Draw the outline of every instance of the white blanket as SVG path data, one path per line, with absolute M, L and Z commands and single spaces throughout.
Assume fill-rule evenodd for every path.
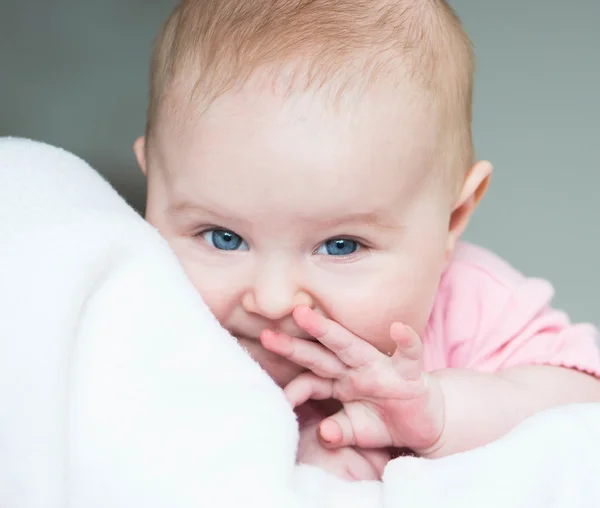
M 397 459 L 388 465 L 383 482 L 346 483 L 309 466 L 294 466 L 298 425 L 281 392 L 216 321 L 188 281 L 167 244 L 86 163 L 59 149 L 25 140 L 0 138 L 0 508 L 189 508 L 194 507 L 297 508 L 569 507 L 600 507 L 600 405 L 573 406 L 537 415 L 494 444 L 468 453 L 434 461 L 411 458 Z

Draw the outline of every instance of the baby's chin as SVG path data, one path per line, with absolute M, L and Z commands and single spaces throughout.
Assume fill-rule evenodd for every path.
M 237 338 L 237 340 L 248 352 L 251 356 L 269 375 L 279 386 L 283 388 L 299 374 L 305 370 L 305 369 L 265 349 L 258 341 L 245 338 Z

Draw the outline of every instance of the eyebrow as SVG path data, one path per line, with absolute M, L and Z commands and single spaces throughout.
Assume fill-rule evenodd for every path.
M 347 224 L 362 224 L 382 230 L 397 228 L 397 223 L 389 218 L 384 217 L 379 213 L 371 211 L 369 212 L 359 212 L 347 214 L 340 217 L 322 218 L 317 218 L 299 215 L 295 218 L 297 222 L 315 223 L 324 228 L 333 228 L 343 226 Z M 206 213 L 216 217 L 221 220 L 226 221 L 247 222 L 246 218 L 242 216 L 233 216 L 217 211 L 212 207 L 204 206 L 188 201 L 183 200 L 174 203 L 172 206 L 168 207 L 167 212 L 171 215 L 182 215 L 188 212 L 196 211 Z
M 235 220 L 239 222 L 244 222 L 244 217 L 236 216 L 236 217 L 217 211 L 213 205 L 203 206 L 199 204 L 184 200 L 180 201 L 178 201 L 167 207 L 167 213 L 172 216 L 179 216 L 191 212 L 199 212 L 211 215 L 223 221 L 230 221 Z
M 316 221 L 325 226 L 333 228 L 338 226 L 342 226 L 346 224 L 363 224 L 380 229 L 393 229 L 396 225 L 393 220 L 386 219 L 376 212 L 361 212 L 357 213 L 347 214 L 342 217 L 322 219 Z

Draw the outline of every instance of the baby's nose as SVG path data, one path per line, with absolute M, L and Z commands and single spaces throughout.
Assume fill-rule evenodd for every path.
M 313 307 L 313 301 L 309 293 L 289 272 L 284 274 L 282 270 L 268 270 L 263 272 L 255 280 L 253 286 L 245 292 L 242 303 L 244 308 L 247 312 L 259 315 L 271 321 L 278 321 L 290 315 L 293 309 L 301 305 Z

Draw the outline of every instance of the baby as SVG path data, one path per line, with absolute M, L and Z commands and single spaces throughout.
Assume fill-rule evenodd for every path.
M 470 449 L 495 440 L 531 414 L 560 404 L 600 400 L 600 363 L 593 326 L 570 323 L 566 315 L 550 307 L 553 291 L 548 282 L 526 278 L 491 253 L 458 241 L 486 188 L 493 168 L 486 160 L 474 163 L 471 130 L 473 57 L 470 43 L 452 9 L 442 0 L 186 0 L 175 9 L 157 40 L 152 62 L 150 99 L 146 135 L 135 142 L 135 153 L 147 180 L 147 219 L 165 237 L 215 316 L 284 390 L 303 420 L 298 460 L 318 465 L 349 479 L 378 479 L 389 458 L 401 448 L 431 459 Z

